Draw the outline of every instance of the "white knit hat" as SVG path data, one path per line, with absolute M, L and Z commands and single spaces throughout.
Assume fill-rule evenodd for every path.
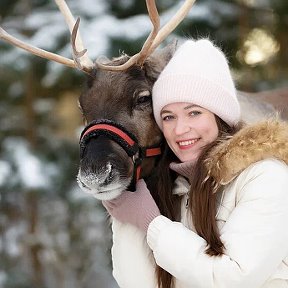
M 184 43 L 177 51 L 161 73 L 153 88 L 153 108 L 154 116 L 159 127 L 162 128 L 160 113 L 163 107 L 170 103 L 181 102 L 186 102 L 198 105 L 210 111 L 218 116 L 230 126 L 237 124 L 240 119 L 240 106 L 236 96 L 236 90 L 232 79 L 227 61 L 223 53 L 207 39 L 203 39 L 197 41 L 189 40 Z

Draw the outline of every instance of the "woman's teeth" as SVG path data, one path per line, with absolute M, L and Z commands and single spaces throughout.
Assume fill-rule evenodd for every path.
M 198 139 L 194 139 L 192 140 L 182 141 L 178 142 L 179 146 L 186 146 L 191 145 L 198 141 Z

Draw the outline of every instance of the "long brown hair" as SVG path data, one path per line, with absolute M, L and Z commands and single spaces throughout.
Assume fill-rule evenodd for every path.
M 213 179 L 206 179 L 207 175 L 207 171 L 204 164 L 206 158 L 210 150 L 216 146 L 219 140 L 227 136 L 232 136 L 242 127 L 242 123 L 236 126 L 231 127 L 217 116 L 215 116 L 219 132 L 218 138 L 213 142 L 203 148 L 201 154 L 196 163 L 194 168 L 191 172 L 190 182 L 189 203 L 188 209 L 190 210 L 193 223 L 198 235 L 205 239 L 207 243 L 206 253 L 211 256 L 218 256 L 222 255 L 225 247 L 221 240 L 215 217 L 217 206 L 216 204 L 217 196 L 222 188 L 221 187 L 217 190 L 213 189 Z M 157 200 L 161 214 L 167 217 L 173 221 L 180 221 L 181 207 L 181 199 L 178 195 L 173 195 L 172 191 L 174 182 L 177 176 L 176 173 L 169 169 L 169 164 L 173 161 L 179 161 L 166 143 L 165 146 L 165 151 L 160 164 L 161 169 L 158 168 L 159 174 L 157 175 L 158 179 L 157 184 Z M 156 276 L 159 288 L 171 288 L 175 287 L 173 276 L 162 268 L 158 266 L 156 268 Z

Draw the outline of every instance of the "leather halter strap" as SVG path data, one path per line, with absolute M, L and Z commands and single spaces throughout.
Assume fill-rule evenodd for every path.
M 93 121 L 86 126 L 82 132 L 80 138 L 80 157 L 82 158 L 84 153 L 85 147 L 91 138 L 96 138 L 101 135 L 103 135 L 116 142 L 124 149 L 128 156 L 132 158 L 134 165 L 133 178 L 128 189 L 130 191 L 135 191 L 136 187 L 136 182 L 140 179 L 141 173 L 141 164 L 143 159 L 149 157 L 153 157 L 161 155 L 161 150 L 160 146 L 142 147 L 138 146 L 138 141 L 134 134 L 133 134 L 121 125 L 111 120 L 107 119 L 101 119 L 99 120 Z

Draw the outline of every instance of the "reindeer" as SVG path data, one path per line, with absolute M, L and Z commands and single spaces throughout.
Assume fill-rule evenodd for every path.
M 186 0 L 172 19 L 160 29 L 159 15 L 154 0 L 146 0 L 147 9 L 153 28 L 139 53 L 131 57 L 126 55 L 104 62 L 100 58 L 94 62 L 88 57 L 80 36 L 78 32 L 80 19 L 75 20 L 64 0 L 55 0 L 66 21 L 71 33 L 71 37 L 73 60 L 43 50 L 24 43 L 7 33 L 4 29 L 0 28 L 0 38 L 35 55 L 78 69 L 86 73 L 88 78 L 86 91 L 79 96 L 79 105 L 85 119 L 88 124 L 82 133 L 80 140 L 80 165 L 77 179 L 81 189 L 101 200 L 109 200 L 118 196 L 126 189 L 133 191 L 137 180 L 141 177 L 149 180 L 154 173 L 161 153 L 161 145 L 162 135 L 153 118 L 151 98 L 152 87 L 158 76 L 176 50 L 176 44 L 169 45 L 161 50 L 155 50 L 160 44 L 175 28 L 184 18 L 196 0 Z M 273 107 L 268 104 L 251 101 L 247 95 L 240 94 L 240 101 L 245 108 L 248 104 L 250 109 L 242 109 L 246 114 L 242 116 L 250 121 L 261 118 L 266 114 L 274 111 Z M 248 111 L 257 111 L 252 118 Z
M 161 30 L 159 16 L 154 0 L 146 0 L 147 8 L 153 27 L 151 32 L 139 53 L 131 57 L 123 56 L 113 60 L 108 65 L 97 59 L 95 63 L 89 59 L 83 46 L 82 39 L 78 32 L 80 19 L 75 20 L 64 0 L 55 0 L 71 32 L 71 37 L 73 60 L 45 51 L 22 42 L 12 36 L 1 28 L 0 37 L 6 41 L 39 56 L 65 65 L 73 68 L 77 68 L 88 75 L 87 88 L 81 95 L 79 99 L 79 105 L 86 122 L 90 124 L 86 127 L 81 136 L 80 147 L 80 164 L 78 177 L 78 183 L 84 191 L 92 194 L 97 198 L 102 200 L 115 198 L 128 187 L 132 191 L 139 176 L 146 177 L 150 175 L 160 153 L 160 146 L 162 135 L 153 118 L 151 99 L 152 86 L 161 71 L 174 53 L 175 45 L 173 44 L 159 51 L 155 51 L 160 44 L 182 20 L 196 0 L 186 0 L 174 17 Z

